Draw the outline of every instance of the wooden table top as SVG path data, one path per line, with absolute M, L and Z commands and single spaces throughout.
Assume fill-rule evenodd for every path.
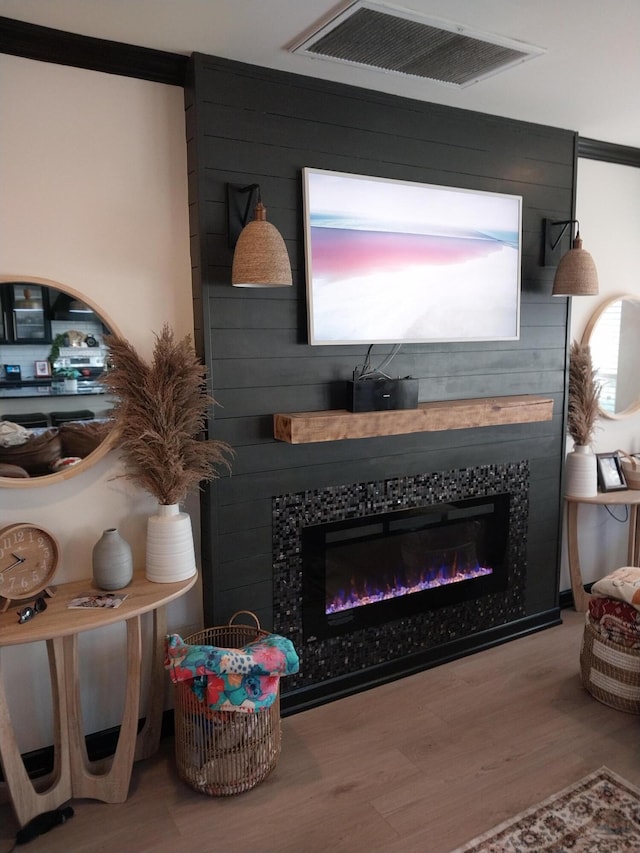
M 640 490 L 632 489 L 625 489 L 621 490 L 608 492 L 599 492 L 595 495 L 590 497 L 578 497 L 565 495 L 565 501 L 570 502 L 601 505 L 634 505 L 640 503 Z
M 122 590 L 116 591 L 128 595 L 118 608 L 96 608 L 77 609 L 67 607 L 71 600 L 84 594 L 100 594 L 104 592 L 95 587 L 91 579 L 71 582 L 52 586 L 56 594 L 51 598 L 47 598 L 47 609 L 23 624 L 18 623 L 17 611 L 33 603 L 33 599 L 26 601 L 12 601 L 7 611 L 0 615 L 0 647 L 4 647 L 52 639 L 75 634 L 127 620 L 162 606 L 186 593 L 197 582 L 197 574 L 187 580 L 171 583 L 158 583 L 147 581 L 143 571 L 135 572 L 132 582 Z

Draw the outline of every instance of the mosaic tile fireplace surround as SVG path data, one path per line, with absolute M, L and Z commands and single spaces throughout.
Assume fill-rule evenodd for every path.
M 529 479 L 528 462 L 520 461 L 369 482 L 351 484 L 278 496 L 273 499 L 274 630 L 292 639 L 301 657 L 300 674 L 287 678 L 285 697 L 302 706 L 307 698 L 309 704 L 329 700 L 464 654 L 487 645 L 487 634 L 524 616 Z M 479 504 L 481 514 L 492 505 L 503 506 L 504 544 L 502 561 L 493 579 L 465 579 L 463 583 L 451 583 L 445 592 L 429 588 L 405 597 L 412 600 L 405 610 L 387 602 L 358 606 L 359 614 L 368 609 L 367 618 L 338 620 L 334 630 L 331 616 L 326 630 L 317 632 L 318 623 L 309 628 L 307 593 L 309 561 L 304 559 L 304 545 L 313 547 L 316 540 L 307 533 L 334 524 L 339 531 L 347 520 L 372 520 L 372 529 L 380 529 L 379 518 L 410 519 L 418 507 L 426 511 L 426 517 L 453 505 L 455 513 L 473 512 Z M 374 542 L 373 553 L 382 553 Z

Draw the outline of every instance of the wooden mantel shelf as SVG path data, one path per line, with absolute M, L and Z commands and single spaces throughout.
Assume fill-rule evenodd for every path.
M 274 414 L 274 438 L 293 444 L 300 444 L 424 432 L 429 432 L 548 421 L 553 417 L 553 399 L 529 395 L 522 395 L 449 401 L 420 403 L 416 409 L 354 413 L 343 410 Z

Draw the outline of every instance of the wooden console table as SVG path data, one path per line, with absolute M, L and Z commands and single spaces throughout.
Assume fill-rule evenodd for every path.
M 7 691 L 11 686 L 4 683 L 0 656 L 0 756 L 7 787 L 17 819 L 22 827 L 37 814 L 58 807 L 72 798 L 91 798 L 111 803 L 126 801 L 133 762 L 151 755 L 158 749 L 165 680 L 163 664 L 166 627 L 165 605 L 187 592 L 196 582 L 198 576 L 176 583 L 151 583 L 139 571 L 125 591 L 128 597 L 117 609 L 68 609 L 69 600 L 88 591 L 96 591 L 88 580 L 58 585 L 54 598 L 47 599 L 48 608 L 24 624 L 18 624 L 15 607 L 0 616 L 0 655 L 5 647 L 44 641 L 47 645 L 51 683 L 54 724 L 54 766 L 52 774 L 44 781 L 45 790 L 38 790 L 27 774 L 14 734 L 7 701 Z M 123 716 L 116 751 L 110 759 L 90 763 L 87 754 L 80 696 L 78 648 L 78 634 L 120 622 L 126 622 L 127 640 L 126 688 Z M 146 612 L 153 615 L 153 643 L 151 651 L 151 677 L 145 725 L 137 735 L 143 653 L 141 618 Z
M 584 589 L 579 556 L 578 535 L 578 509 L 580 504 L 588 504 L 606 506 L 622 506 L 627 505 L 629 509 L 629 519 L 627 565 L 632 566 L 640 566 L 640 529 L 638 523 L 638 507 L 640 503 L 640 490 L 629 489 L 620 491 L 599 493 L 591 497 L 581 497 L 565 496 L 567 511 L 567 535 L 568 557 L 571 585 L 575 610 L 581 612 L 587 612 L 590 595 Z

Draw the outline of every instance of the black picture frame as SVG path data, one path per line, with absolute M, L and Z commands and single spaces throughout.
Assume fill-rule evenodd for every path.
M 619 457 L 617 452 L 597 453 L 597 464 L 598 486 L 600 491 L 605 492 L 624 490 L 628 488 Z

